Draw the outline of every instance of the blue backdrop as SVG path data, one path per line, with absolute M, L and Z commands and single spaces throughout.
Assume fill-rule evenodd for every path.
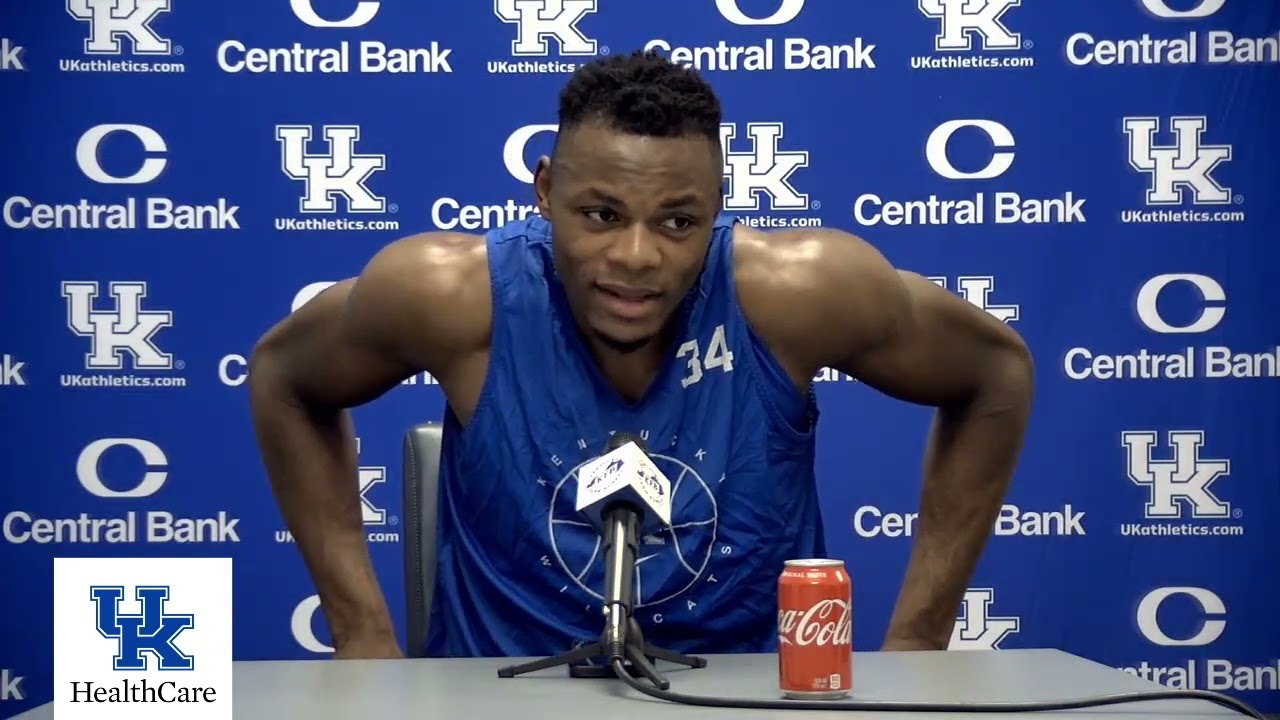
M 601 55 L 649 46 L 703 69 L 725 102 L 727 209 L 762 227 L 832 226 L 863 236 L 900 266 L 922 273 L 1017 328 L 1038 359 L 1038 399 L 1024 454 L 995 534 L 958 612 L 954 648 L 1056 647 L 1172 685 L 1229 691 L 1264 709 L 1280 712 L 1280 625 L 1275 616 L 1280 538 L 1280 333 L 1274 289 L 1280 179 L 1280 4 L 1271 0 L 894 0 L 616 0 L 222 0 L 71 0 L 5 3 L 0 13 L 0 93 L 4 98 L 0 241 L 0 568 L 0 718 L 51 699 L 54 556 L 233 556 L 237 659 L 325 657 L 328 639 L 311 583 L 274 505 L 253 441 L 245 389 L 245 358 L 259 334 L 324 284 L 354 274 L 380 246 L 406 234 L 438 228 L 478 232 L 534 210 L 530 166 L 553 142 L 557 91 L 575 65 Z M 831 548 L 854 572 L 856 648 L 879 647 L 911 543 L 927 410 L 889 401 L 839 375 L 822 375 L 819 468 Z M 407 426 L 441 417 L 442 395 L 426 376 L 357 411 L 366 520 L 380 577 L 401 624 L 400 442 Z

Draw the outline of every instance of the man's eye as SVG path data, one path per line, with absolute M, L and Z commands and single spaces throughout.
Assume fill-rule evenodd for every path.
M 664 222 L 663 225 L 671 229 L 678 231 L 686 230 L 692 227 L 694 223 L 690 218 L 684 217 L 675 217 Z
M 617 219 L 617 214 L 610 210 L 606 209 L 590 209 L 583 211 L 583 215 L 592 220 L 606 223 L 611 222 Z

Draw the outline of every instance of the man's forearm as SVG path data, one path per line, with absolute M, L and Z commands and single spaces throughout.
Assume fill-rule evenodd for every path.
M 945 649 L 949 640 L 959 605 L 998 516 L 1017 461 L 1030 410 L 1032 390 L 1029 367 L 1015 361 L 988 390 L 963 407 L 940 409 L 935 417 L 925 455 L 924 479 L 912 553 L 885 640 L 906 647 Z
M 364 533 L 358 490 L 356 450 L 348 413 L 324 411 L 320 416 L 284 399 L 268 379 L 267 363 L 261 363 L 251 391 L 255 428 L 272 489 L 284 519 L 316 585 L 335 645 L 340 649 L 350 637 L 394 636 L 390 615 L 371 562 Z

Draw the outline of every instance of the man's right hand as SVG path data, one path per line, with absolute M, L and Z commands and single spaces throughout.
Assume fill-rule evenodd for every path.
M 354 659 L 404 659 L 404 654 L 398 644 L 393 638 L 383 637 L 375 637 L 363 638 L 357 637 L 349 640 L 334 652 L 333 659 L 341 660 Z

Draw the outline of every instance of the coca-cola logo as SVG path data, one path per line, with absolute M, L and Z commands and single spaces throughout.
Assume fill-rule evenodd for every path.
M 807 609 L 780 609 L 778 617 L 780 644 L 802 646 L 851 645 L 851 608 L 848 602 L 838 599 L 823 599 Z

